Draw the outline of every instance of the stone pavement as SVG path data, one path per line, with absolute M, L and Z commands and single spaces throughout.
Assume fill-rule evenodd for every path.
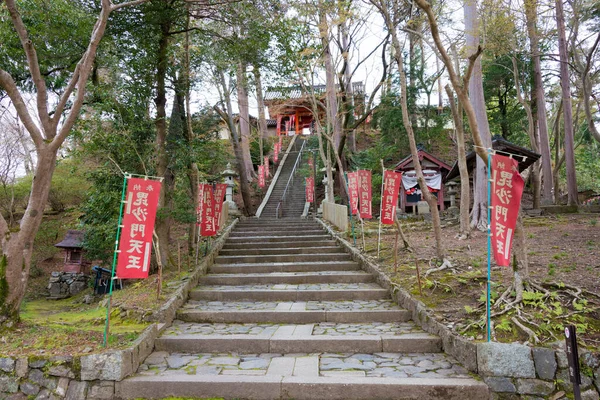
M 117 394 L 123 398 L 206 397 L 253 399 L 461 399 L 489 399 L 488 386 L 474 378 L 456 360 L 441 352 L 441 338 L 426 333 L 410 321 L 411 313 L 398 307 L 384 290 L 326 235 L 315 221 L 296 219 L 272 220 L 249 219 L 240 223 L 225 244 L 210 272 L 190 294 L 189 300 L 178 312 L 178 319 L 155 341 L 155 350 L 140 367 L 137 374 L 117 384 Z

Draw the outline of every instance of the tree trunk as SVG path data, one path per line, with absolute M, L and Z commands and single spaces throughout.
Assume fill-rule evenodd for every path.
M 578 205 L 578 195 L 575 166 L 574 143 L 573 122 L 568 63 L 568 58 L 563 8 L 563 4 L 562 0 L 556 0 L 556 15 L 559 39 L 560 73 L 561 83 L 565 140 L 565 148 L 566 168 L 568 199 L 568 205 Z
M 159 42 L 157 57 L 157 69 L 156 76 L 157 94 L 154 100 L 157 109 L 157 113 L 155 122 L 157 139 L 157 167 L 156 165 L 157 176 L 165 178 L 165 184 L 163 188 L 160 192 L 158 209 L 167 209 L 170 195 L 169 191 L 169 187 L 172 181 L 168 167 L 169 159 L 167 149 L 167 134 L 166 109 L 166 79 L 168 56 L 170 22 L 164 22 L 161 27 L 161 36 Z M 159 246 L 161 250 L 160 255 L 162 265 L 167 265 L 169 250 L 170 232 L 171 220 L 170 215 L 163 215 L 156 218 L 155 230 L 158 240 Z
M 264 157 L 263 141 L 267 136 L 267 124 L 265 114 L 265 108 L 262 89 L 262 84 L 260 71 L 259 66 L 255 63 L 253 71 L 256 83 L 256 92 L 258 107 L 259 121 L 259 135 L 260 157 L 260 163 L 263 163 Z M 268 165 L 265 167 L 268 168 Z
M 472 75 L 469 81 L 469 97 L 473 106 L 483 145 L 487 148 L 491 148 L 491 139 L 486 112 L 486 108 L 483 89 L 483 83 L 481 61 L 478 57 L 473 64 Z M 485 163 L 482 159 L 477 159 L 474 181 L 474 199 L 471 220 L 471 226 L 483 231 L 487 228 L 487 175 Z M 469 56 L 476 53 L 479 45 L 479 22 L 477 14 L 477 6 L 475 0 L 465 0 L 464 5 L 465 28 L 466 44 L 466 51 Z
M 234 122 L 230 94 L 226 84 L 224 75 L 222 71 L 217 71 L 217 78 L 222 89 L 222 93 L 224 97 L 224 101 L 227 108 L 227 113 L 215 106 L 214 109 L 228 125 L 231 135 L 233 148 L 236 158 L 236 164 L 240 178 L 240 189 L 242 196 L 246 216 L 254 215 L 254 208 L 251 199 L 251 194 L 247 179 L 243 178 L 248 175 L 244 161 L 240 137 Z
M 537 29 L 537 0 L 528 0 L 524 2 L 527 27 L 530 44 L 530 50 L 533 66 L 533 77 L 534 87 L 532 90 L 532 102 L 536 104 L 536 111 L 539 139 L 539 149 L 541 156 L 542 172 L 543 176 L 542 189 L 542 203 L 547 204 L 551 204 L 553 200 L 554 183 L 552 171 L 552 165 L 547 122 L 547 115 L 541 68 L 539 41 Z
M 241 140 L 241 148 L 246 171 L 246 178 L 250 183 L 254 174 L 253 165 L 250 153 L 250 124 L 249 109 L 248 96 L 246 72 L 246 65 L 238 61 L 236 70 L 238 103 L 239 111 L 239 133 Z
M 466 159 L 466 154 L 464 132 L 464 127 L 462 121 L 462 116 L 459 112 L 455 103 L 454 94 L 453 94 L 449 85 L 445 88 L 447 93 L 456 130 L 458 164 L 461 182 L 460 216 L 459 215 L 460 227 L 459 235 L 467 239 L 470 235 L 469 211 L 470 205 L 470 186 L 468 169 Z

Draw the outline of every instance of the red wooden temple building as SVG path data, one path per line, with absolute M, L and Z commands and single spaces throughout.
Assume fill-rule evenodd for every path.
M 448 164 L 422 149 L 418 149 L 418 155 L 423 172 L 429 190 L 437 196 L 437 203 L 440 210 L 444 210 L 444 184 L 445 178 L 451 168 Z M 413 156 L 409 155 L 398 162 L 394 168 L 398 172 L 402 172 L 402 183 L 400 187 L 399 204 L 400 209 L 405 212 L 407 207 L 412 206 L 414 211 L 418 202 L 421 201 L 421 191 L 418 184 L 412 157 Z
M 317 101 L 324 103 L 326 90 L 325 85 L 316 85 L 312 87 L 312 94 L 308 94 L 301 86 L 296 86 L 273 88 L 268 88 L 264 95 L 264 102 L 269 111 L 270 119 L 275 121 L 276 135 L 289 135 L 300 134 L 309 135 L 313 133 L 315 115 L 310 96 L 314 95 Z M 362 82 L 353 82 L 352 86 L 354 101 L 354 112 L 359 115 L 363 112 L 365 95 L 364 90 L 364 86 Z M 317 117 L 324 121 L 325 115 L 325 107 L 319 107 Z

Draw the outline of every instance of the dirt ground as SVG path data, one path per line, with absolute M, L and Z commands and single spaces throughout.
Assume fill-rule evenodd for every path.
M 527 287 L 524 302 L 516 309 L 504 312 L 505 304 L 500 305 L 492 311 L 503 314 L 494 319 L 496 341 L 534 341 L 538 339 L 541 343 L 562 340 L 563 325 L 572 324 L 577 326 L 579 336 L 590 347 L 600 347 L 600 214 L 565 214 L 539 217 L 524 217 L 524 223 L 529 261 L 529 281 L 540 284 L 536 287 Z M 403 226 L 413 251 L 404 251 L 400 239 L 396 273 L 394 270 L 394 249 L 395 228 L 391 227 L 383 229 L 380 255 L 377 259 L 377 222 L 365 223 L 366 253 L 374 259 L 391 278 L 433 309 L 437 318 L 456 331 L 476 339 L 483 339 L 485 335 L 485 299 L 487 275 L 487 249 L 486 232 L 473 231 L 470 240 L 457 240 L 458 224 L 446 221 L 442 223 L 443 242 L 454 268 L 425 275 L 427 269 L 437 266 L 435 259 L 435 242 L 430 222 L 403 220 Z M 512 283 L 513 273 L 511 268 L 492 266 L 492 297 L 494 301 Z M 537 338 L 530 338 L 512 319 L 535 331 Z M 415 259 L 419 262 L 423 294 L 419 293 Z M 357 247 L 362 247 L 361 229 L 356 226 Z

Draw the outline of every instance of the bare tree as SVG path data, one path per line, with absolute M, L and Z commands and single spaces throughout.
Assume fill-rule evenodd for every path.
M 4 70 L 0 69 L 0 85 L 7 93 L 14 105 L 20 119 L 34 142 L 37 159 L 29 201 L 18 231 L 10 231 L 5 219 L 0 214 L 0 271 L 5 271 L 5 275 L 0 277 L 2 291 L 0 295 L 2 302 L 0 309 L 0 322 L 18 318 L 19 309 L 27 285 L 35 235 L 39 229 L 47 199 L 59 149 L 69 134 L 78 117 L 84 102 L 87 81 L 92 69 L 98 46 L 105 32 L 109 17 L 112 12 L 127 6 L 143 3 L 148 0 L 137 0 L 119 4 L 112 4 L 110 0 L 102 0 L 100 13 L 93 28 L 89 42 L 66 86 L 59 95 L 55 107 L 51 110 L 48 98 L 48 90 L 40 68 L 37 51 L 18 9 L 15 0 L 4 0 L 15 31 L 19 38 L 27 60 L 27 64 L 36 95 L 36 111 L 40 121 L 39 125 L 34 122 L 34 118 L 12 76 Z

